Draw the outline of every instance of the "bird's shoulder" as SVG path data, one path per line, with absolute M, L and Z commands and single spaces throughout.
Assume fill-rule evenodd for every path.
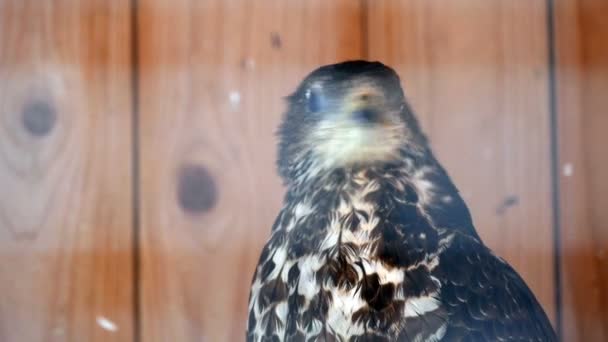
M 556 341 L 557 339 L 549 321 L 541 306 L 523 279 L 507 262 L 495 254 L 477 238 L 455 232 L 448 247 L 443 252 L 439 263 L 432 274 L 441 281 L 440 299 L 448 314 L 449 323 L 445 338 L 449 340 L 493 340 L 510 341 L 515 340 Z

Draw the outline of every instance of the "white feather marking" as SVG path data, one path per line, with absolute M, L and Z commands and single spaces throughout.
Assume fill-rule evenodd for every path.
M 304 262 L 303 265 L 310 265 L 311 269 L 316 272 L 317 271 L 325 264 L 325 258 L 320 256 L 321 255 L 312 255 L 307 258 L 304 258 Z
M 376 254 L 377 246 L 372 243 L 368 243 L 359 248 L 359 252 L 358 255 L 361 256 L 365 256 L 374 255 Z M 370 241 L 377 241 L 377 239 L 373 240 Z
M 434 185 L 432 182 L 425 178 L 429 173 L 433 172 L 433 169 L 429 167 L 423 167 L 416 171 L 413 176 L 411 180 L 413 184 L 417 191 L 419 199 L 422 204 L 429 203 L 433 198 L 433 191 Z
M 295 220 L 292 219 L 285 227 L 285 230 L 288 232 L 292 230 L 295 226 Z
M 291 268 L 295 262 L 296 261 L 290 260 L 288 261 L 286 261 L 282 268 L 281 279 L 283 282 L 287 283 L 288 281 L 288 275 Z
M 439 257 L 440 256 L 436 255 L 435 256 L 429 259 L 427 259 L 425 265 L 429 271 L 431 271 L 435 269 L 439 264 Z
M 293 212 L 296 221 L 311 214 L 313 211 L 313 209 L 308 203 L 304 202 L 299 202 L 295 207 Z
M 417 317 L 429 312 L 436 310 L 440 306 L 440 302 L 432 295 L 427 296 L 416 297 L 406 300 L 403 312 L 404 317 Z
M 434 253 L 429 255 L 422 261 L 407 268 L 408 272 L 419 267 L 422 265 L 426 267 L 430 271 L 434 270 L 438 265 L 440 261 L 440 257 L 443 252 L 449 247 L 455 234 L 451 234 L 439 240 L 438 246 L 439 246 L 438 250 Z
M 308 300 L 312 299 L 319 293 L 320 289 L 319 285 L 317 283 L 315 276 L 316 271 L 323 265 L 323 260 L 317 255 L 311 255 L 301 259 L 298 263 L 298 266 L 300 270 L 300 280 L 298 283 L 298 293 Z
M 365 220 L 362 216 L 359 215 L 360 221 L 360 229 L 366 231 L 370 231 L 374 229 L 379 223 L 380 222 L 380 218 L 376 216 L 373 212 L 368 212 L 367 215 L 368 213 L 369 220 Z
M 360 324 L 352 323 L 352 315 L 357 311 L 367 305 L 367 303 L 361 299 L 360 294 L 356 293 L 356 289 L 351 289 L 349 290 L 338 290 L 333 292 L 333 300 L 328 311 L 327 323 L 329 327 L 341 336 L 348 337 L 351 335 L 358 335 L 364 333 L 364 327 Z
M 308 335 L 310 336 L 314 336 L 319 334 L 320 333 L 323 326 L 323 323 L 320 321 L 316 319 L 313 319 L 311 323 L 311 327 L 309 332 Z
M 440 328 L 435 331 L 435 333 L 429 336 L 426 341 L 429 342 L 435 342 L 439 341 L 444 337 L 447 330 L 447 325 L 445 324 L 443 324 Z
M 370 260 L 362 259 L 363 267 L 367 275 L 375 273 L 379 274 L 378 275 L 380 284 L 384 284 L 391 283 L 398 284 L 404 281 L 404 273 L 402 269 L 396 268 L 390 268 L 385 266 L 381 261 L 375 260 Z
M 431 191 L 433 187 L 433 183 L 427 180 L 421 178 L 419 179 L 414 179 L 413 181 L 414 185 L 418 192 L 419 197 L 423 203 L 428 203 L 431 201 L 432 197 L 432 193 Z
M 339 204 L 337 210 L 336 208 L 336 213 L 342 216 L 352 212 L 353 206 L 349 202 L 342 200 L 341 200 Z
M 249 303 L 248 309 L 250 310 L 254 309 L 255 310 L 259 294 L 259 292 L 262 286 L 260 281 L 259 276 L 258 276 L 253 283 L 251 287 L 251 299 Z M 257 316 L 258 313 L 259 315 L 259 311 L 255 311 Z
M 442 251 L 450 245 L 455 235 L 456 234 L 451 234 L 439 240 L 439 246 Z
M 406 170 L 413 170 L 415 166 L 415 164 L 414 160 L 410 157 L 404 159 L 405 165 Z
M 403 300 L 405 299 L 405 295 L 404 288 L 403 286 L 397 286 L 396 289 L 396 291 L 394 295 L 394 299 L 397 300 Z
M 324 239 L 321 244 L 320 249 L 325 250 L 335 247 L 338 243 L 341 228 L 339 219 L 335 218 L 330 220 L 328 229 Z
M 276 305 L 275 310 L 277 317 L 285 324 L 288 311 L 288 306 L 286 301 L 284 301 Z
M 435 253 L 433 254 L 427 255 L 423 260 L 415 264 L 408 267 L 406 271 L 411 271 L 416 269 L 420 267 L 426 267 L 427 270 L 430 271 L 434 270 L 438 265 L 440 256 L 438 255 L 441 253 Z
M 369 236 L 369 230 L 357 230 L 354 232 L 345 228 L 342 232 L 342 243 L 352 243 L 358 245 L 356 246 L 361 246 L 372 241 Z
M 453 198 L 452 197 L 448 195 L 444 195 L 444 197 L 443 195 L 441 199 L 442 201 L 442 202 L 447 204 L 452 202 L 453 200 Z
M 285 262 L 287 254 L 287 249 L 285 246 L 281 246 L 276 249 L 275 250 L 273 257 L 273 261 L 275 265 L 281 265 Z
M 274 269 L 272 271 L 268 276 L 268 280 L 272 280 L 279 276 L 279 272 L 280 272 L 282 267 L 285 263 L 287 255 L 287 249 L 285 246 L 281 246 L 276 249 L 272 258 L 272 260 L 275 265 Z
M 430 277 L 434 284 L 439 288 L 441 287 L 441 283 L 439 279 L 436 277 L 431 275 Z

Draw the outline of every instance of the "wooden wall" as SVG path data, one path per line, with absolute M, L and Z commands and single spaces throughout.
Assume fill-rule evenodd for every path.
M 249 286 L 258 255 L 281 204 L 283 190 L 275 169 L 275 132 L 282 110 L 282 100 L 305 73 L 318 64 L 359 57 L 361 49 L 358 27 L 360 15 L 358 3 L 350 1 L 228 1 L 218 0 L 201 2 L 150 0 L 141 2 L 140 22 L 141 42 L 141 231 L 142 261 L 141 284 L 142 341 L 238 341 L 244 337 Z
M 131 170 L 131 111 L 132 97 L 130 82 L 130 15 L 128 2 L 120 1 L 92 0 L 84 2 L 73 0 L 48 1 L 28 0 L 2 1 L 0 5 L 0 294 L 0 341 L 85 341 L 130 340 L 133 336 L 132 216 L 131 190 L 134 179 Z M 101 330 L 99 323 L 108 327 Z
M 453 0 L 336 0 L 261 1 L 119 0 L 0 0 L 0 292 L 0 341 L 239 341 L 244 335 L 246 302 L 253 269 L 281 203 L 283 190 L 275 169 L 275 130 L 284 108 L 282 100 L 313 67 L 356 57 L 383 61 L 400 72 L 405 90 L 438 155 L 469 204 L 481 237 L 523 275 L 567 341 L 601 341 L 608 337 L 608 262 L 608 218 L 605 213 L 607 159 L 604 154 L 608 81 L 607 7 L 599 0 Z
M 555 85 L 558 143 L 558 161 L 556 168 L 560 198 L 559 209 L 561 269 L 562 290 L 561 303 L 564 341 L 604 341 L 608 339 L 608 226 L 607 205 L 608 183 L 605 177 L 608 171 L 608 155 L 603 150 L 608 144 L 608 136 L 603 132 L 608 126 L 607 108 L 608 104 L 608 23 L 605 19 L 608 15 L 608 3 L 601 0 L 555 0 L 555 54 L 556 80 Z

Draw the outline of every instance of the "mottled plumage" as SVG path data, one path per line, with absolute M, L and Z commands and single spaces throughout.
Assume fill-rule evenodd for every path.
M 379 63 L 353 61 L 319 68 L 306 78 L 288 101 L 288 109 L 280 129 L 279 171 L 287 187 L 285 202 L 272 229 L 271 236 L 263 250 L 253 280 L 249 303 L 247 341 L 555 341 L 556 337 L 545 314 L 532 293 L 514 270 L 485 246 L 476 233 L 467 207 L 446 173 L 434 157 L 404 97 L 398 76 L 389 68 Z

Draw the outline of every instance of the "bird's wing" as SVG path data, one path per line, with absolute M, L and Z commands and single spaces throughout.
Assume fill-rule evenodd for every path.
M 531 291 L 517 273 L 503 260 L 496 256 L 478 240 L 462 234 L 456 234 L 450 246 L 443 252 L 435 274 L 442 283 L 440 298 L 448 313 L 448 327 L 444 339 L 452 341 L 558 341 L 547 317 Z

